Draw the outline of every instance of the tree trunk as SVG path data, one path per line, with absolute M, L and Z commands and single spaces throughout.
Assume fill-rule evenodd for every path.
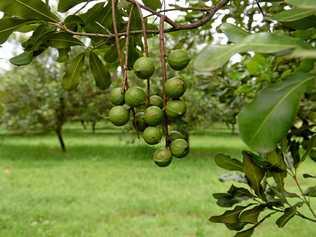
M 62 132 L 62 128 L 57 128 L 56 131 L 57 136 L 60 144 L 60 146 L 63 152 L 66 152 L 66 147 L 64 141 Z
M 55 131 L 59 141 L 61 149 L 64 152 L 66 152 L 66 146 L 63 138 L 62 129 L 64 124 L 66 120 L 65 111 L 65 106 L 64 99 L 63 95 L 62 95 L 59 100 L 59 107 L 56 112 L 56 127 Z
M 80 120 L 82 126 L 85 131 L 87 128 L 85 124 L 85 121 L 84 120 Z
M 96 121 L 92 121 L 92 133 L 95 133 L 96 129 Z

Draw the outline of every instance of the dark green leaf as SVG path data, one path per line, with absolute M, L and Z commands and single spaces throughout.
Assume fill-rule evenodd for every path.
M 84 22 L 79 16 L 75 15 L 69 15 L 69 17 L 68 15 L 64 21 L 65 26 L 69 29 L 73 31 L 78 31 L 84 26 Z
M 14 17 L 6 17 L 1 19 L 0 20 L 0 44 L 4 43 L 12 33 L 25 24 L 26 23 L 31 21 L 27 20 L 21 19 Z
M 305 191 L 305 195 L 311 197 L 316 197 L 316 186 L 312 186 L 314 187 L 310 187 Z
M 303 174 L 303 177 L 306 178 L 316 178 L 316 176 L 308 174 Z
M 236 187 L 233 184 L 228 191 L 226 192 L 228 193 L 214 193 L 213 196 L 216 200 L 217 198 L 217 205 L 221 206 L 222 207 L 231 207 L 235 204 L 243 201 L 248 200 L 254 197 L 248 190 L 244 188 Z
M 22 43 L 22 45 L 25 49 L 31 51 L 29 50 L 35 51 L 39 50 L 43 48 L 47 48 L 48 47 L 47 43 L 47 39 L 50 33 L 55 31 L 56 29 L 53 27 L 51 27 L 46 24 L 40 24 L 33 33 L 31 37 L 26 41 Z
M 78 4 L 83 3 L 81 2 L 85 2 L 88 0 L 59 0 L 58 9 L 58 11 L 62 12 L 66 12 L 67 11 Z
M 33 59 L 33 52 L 31 51 L 26 51 L 21 54 L 10 59 L 10 63 L 16 65 L 16 66 L 20 66 L 27 65 L 31 63 Z
M 161 4 L 160 0 L 143 0 L 143 3 L 147 6 L 153 10 L 155 10 L 161 8 Z
M 251 228 L 249 229 L 248 229 L 244 231 L 239 232 L 234 236 L 237 237 L 249 237 L 253 235 L 255 228 Z
M 83 43 L 79 40 L 73 37 L 71 34 L 63 32 L 58 32 L 60 33 L 53 33 L 48 36 L 48 42 L 49 46 L 60 49 L 70 48 L 68 47 L 79 45 L 83 45 Z
M 265 205 L 259 205 L 247 210 L 243 211 L 240 215 L 239 217 L 239 221 L 243 223 L 256 224 L 258 222 L 258 218 L 261 212 L 265 209 Z
M 248 207 L 250 206 L 248 205 L 246 206 L 237 206 L 232 210 L 225 211 L 222 215 L 216 216 L 212 216 L 209 220 L 212 222 L 217 223 L 234 224 L 238 223 L 239 221 L 239 216 L 242 211 Z
M 91 52 L 90 55 L 89 59 L 90 63 L 90 67 L 93 75 L 95 79 L 96 85 L 98 88 L 103 90 L 108 88 L 111 84 L 111 76 L 109 72 L 106 68 L 102 61 L 99 58 L 94 52 Z
M 0 3 L 0 10 L 4 12 L 6 15 L 10 16 L 14 16 L 30 20 L 34 19 L 58 22 L 58 17 L 51 12 L 47 5 L 40 0 L 11 0 L 9 1 L 5 0 L 1 0 Z
M 67 67 L 66 72 L 63 78 L 63 88 L 66 90 L 72 90 L 76 88 L 79 85 L 80 81 L 80 72 L 84 63 L 85 54 L 84 53 L 80 53 L 74 60 L 72 60 L 71 64 Z
M 236 171 L 243 171 L 243 166 L 241 162 L 239 160 L 231 158 L 230 156 L 222 154 L 219 154 L 215 156 L 215 163 L 220 167 L 227 170 Z
M 254 190 L 257 195 L 262 196 L 263 190 L 262 185 L 261 187 L 261 182 L 265 175 L 265 170 L 256 165 L 256 163 L 252 160 L 250 156 L 248 156 L 244 155 L 243 163 L 244 167 L 244 171 L 249 182 L 250 187 Z
M 296 207 L 291 207 L 286 209 L 285 210 L 285 211 L 283 215 L 277 219 L 276 223 L 280 229 L 281 228 L 284 227 L 289 221 L 292 218 L 296 215 Z
M 64 62 L 69 59 L 69 54 L 70 48 L 66 48 L 64 49 L 58 49 L 58 57 L 57 61 L 60 62 Z
M 257 96 L 254 101 L 243 108 L 239 115 L 239 126 L 241 137 L 246 144 L 253 149 L 259 152 L 266 153 L 272 151 L 284 136 L 288 133 L 288 129 L 292 126 L 294 120 L 297 112 L 300 99 L 310 83 L 314 80 L 314 76 L 309 74 L 299 73 L 292 75 L 283 81 L 275 84 L 261 91 Z

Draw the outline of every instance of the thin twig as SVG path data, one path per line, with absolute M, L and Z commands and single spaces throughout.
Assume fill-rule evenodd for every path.
M 135 4 L 138 10 L 138 14 L 139 12 L 142 27 L 144 43 L 144 54 L 147 58 L 149 56 L 148 39 L 147 34 L 147 30 L 146 23 L 143 16 L 141 7 L 137 1 L 135 1 Z M 149 78 L 146 80 L 147 84 L 147 105 L 151 104 L 150 103 L 150 78 Z
M 293 178 L 295 183 L 299 190 L 302 196 L 303 200 L 307 206 L 314 217 L 316 218 L 316 214 L 312 207 L 311 206 L 310 202 L 307 198 L 299 183 L 296 172 L 295 171 L 294 175 L 292 175 Z
M 132 16 L 133 11 L 133 7 L 132 5 L 129 15 L 128 22 L 126 30 L 127 33 L 125 41 L 125 51 L 126 49 L 125 57 L 124 72 L 122 88 L 124 92 L 128 89 L 128 73 L 129 55 L 129 47 L 130 37 L 129 33 L 131 28 Z
M 155 12 L 158 13 L 163 13 L 175 11 L 193 11 L 208 12 L 212 9 L 210 8 L 203 8 L 187 7 L 182 7 L 178 6 L 175 8 L 163 9 Z M 150 17 L 155 16 L 157 15 L 152 13 L 147 15 L 146 14 L 145 18 L 149 18 Z
M 136 4 L 141 8 L 152 13 L 153 14 L 159 17 L 165 17 L 165 22 L 166 22 L 172 26 L 172 27 L 176 27 L 177 25 L 174 21 L 167 17 L 166 17 L 158 12 L 157 12 L 146 6 L 142 4 L 141 4 L 136 0 L 126 0 L 131 3 Z
M 116 17 L 116 0 L 112 0 L 112 15 L 113 29 L 115 37 L 116 49 L 117 47 L 119 63 L 121 67 L 123 76 L 124 74 L 124 66 L 123 57 L 120 45 L 120 40 L 117 26 Z
M 165 18 L 161 16 L 160 21 L 160 32 L 159 36 L 160 46 L 160 59 L 162 71 L 162 86 L 163 92 L 162 90 L 163 96 L 164 118 L 164 122 L 163 126 L 164 132 L 166 138 L 165 143 L 166 143 L 165 146 L 168 147 L 169 145 L 168 123 L 168 118 L 166 112 L 166 108 L 168 100 L 168 98 L 165 92 L 165 83 L 167 80 L 168 79 L 167 74 L 166 55 L 165 48 L 165 41 L 164 26 L 164 22 Z
M 229 1 L 230 0 L 221 0 L 218 4 L 211 8 L 210 9 L 204 16 L 195 22 L 187 24 L 178 24 L 174 22 L 170 19 L 173 23 L 172 22 L 172 27 L 168 29 L 164 29 L 164 33 L 169 33 L 178 31 L 195 29 L 200 27 L 204 25 L 210 21 L 216 13 L 226 5 Z M 112 33 L 104 34 L 100 33 L 80 32 L 76 32 L 69 29 L 63 24 L 54 22 L 50 22 L 48 23 L 55 26 L 61 30 L 69 33 L 73 35 L 88 37 L 96 37 L 112 39 L 112 38 L 116 38 L 117 36 L 121 37 L 125 37 L 127 33 L 128 32 L 117 32 L 113 34 Z M 147 34 L 158 34 L 161 32 L 158 30 L 146 30 Z M 130 35 L 139 34 L 143 34 L 143 30 L 136 30 L 130 32 Z M 153 15 L 160 17 L 164 16 L 163 15 L 159 13 Z M 127 0 L 131 2 L 136 2 L 133 0 Z M 146 10 L 147 7 L 143 6 L 145 7 L 142 8 Z M 151 10 L 151 12 L 155 12 L 156 11 Z

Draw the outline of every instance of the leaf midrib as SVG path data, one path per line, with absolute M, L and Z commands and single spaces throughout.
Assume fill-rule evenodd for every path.
M 253 140 L 256 138 L 263 128 L 263 127 L 274 111 L 289 95 L 303 84 L 310 80 L 311 80 L 315 77 L 311 76 L 309 79 L 303 80 L 295 86 L 290 90 L 289 91 L 286 95 L 279 100 L 279 102 L 272 106 L 272 107 L 268 114 L 263 121 L 259 127 L 257 131 L 251 139 L 250 138 L 249 144 L 252 144 Z
M 46 17 L 51 20 L 55 22 L 56 22 L 56 19 L 53 18 L 47 15 L 46 15 L 40 11 L 39 11 L 31 6 L 27 4 L 22 2 L 23 1 L 17 0 L 15 0 L 17 3 L 23 5 L 23 6 L 28 8 L 37 13 L 45 17 Z

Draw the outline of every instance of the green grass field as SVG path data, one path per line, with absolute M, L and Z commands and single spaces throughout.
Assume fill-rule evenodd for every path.
M 213 158 L 216 153 L 225 152 L 239 156 L 239 151 L 245 147 L 239 139 L 224 133 L 213 133 L 194 135 L 192 139 L 192 151 L 187 159 L 175 161 L 170 167 L 163 169 L 157 167 L 150 161 L 153 149 L 139 142 L 130 145 L 119 139 L 120 135 L 110 132 L 102 131 L 94 135 L 80 130 L 66 131 L 65 138 L 69 149 L 66 155 L 60 151 L 54 134 L 48 135 L 26 136 L 0 135 L 0 237 L 105 237 L 173 237 L 234 236 L 224 226 L 208 222 L 208 216 L 222 212 L 215 204 L 212 193 L 226 190 L 231 184 L 218 182 L 218 176 L 226 172 L 216 167 Z M 316 236 L 316 225 L 296 218 L 287 228 L 279 229 L 273 224 L 274 219 L 263 225 L 255 232 L 255 236 L 268 237 L 297 236 L 304 237 Z M 316 166 L 308 161 L 301 170 L 316 174 Z M 289 181 L 290 187 L 294 188 L 294 184 Z M 306 185 L 311 184 L 311 180 Z

